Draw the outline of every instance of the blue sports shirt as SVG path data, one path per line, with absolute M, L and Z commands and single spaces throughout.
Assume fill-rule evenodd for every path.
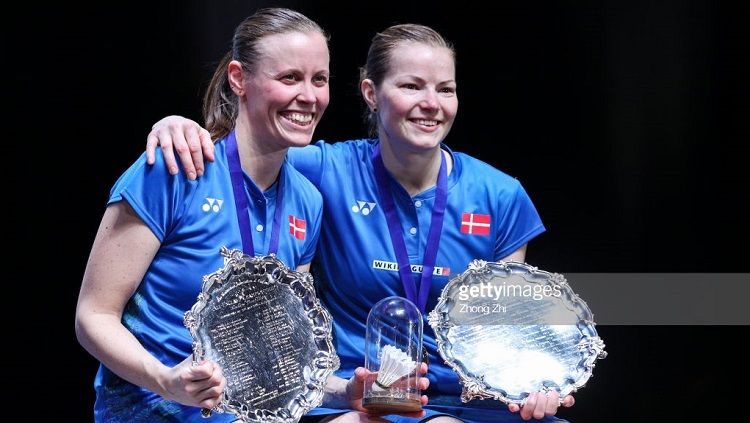
M 312 268 L 319 297 L 333 317 L 335 348 L 341 360 L 340 377 L 349 378 L 357 366 L 363 366 L 367 316 L 371 307 L 381 299 L 394 295 L 405 297 L 403 285 L 399 278 L 397 261 L 379 196 L 372 160 L 372 151 L 378 140 L 362 140 L 332 143 L 321 141 L 303 148 L 290 148 L 288 160 L 318 187 L 324 199 L 324 220 L 318 252 Z M 426 311 L 434 309 L 438 298 L 450 278 L 466 270 L 472 259 L 495 261 L 505 258 L 545 230 L 537 211 L 518 180 L 481 161 L 443 146 L 452 155 L 453 167 L 448 177 L 448 195 L 441 237 Z M 389 178 L 413 274 L 418 285 L 436 191 L 434 187 L 411 197 L 393 178 Z M 429 353 L 430 365 L 428 375 L 430 387 L 426 393 L 432 400 L 442 397 L 458 399 L 462 391 L 457 376 L 437 353 L 435 336 L 425 317 L 423 343 Z M 441 409 L 470 421 L 472 414 L 459 414 L 458 408 Z M 493 415 L 508 413 L 500 402 L 495 402 L 497 409 L 489 410 Z M 336 410 L 318 408 L 309 414 L 325 414 Z M 516 414 L 507 418 L 521 420 Z
M 196 302 L 203 276 L 219 270 L 225 264 L 219 252 L 221 246 L 242 250 L 242 245 L 226 153 L 226 143 L 222 140 L 216 143 L 215 162 L 206 164 L 204 175 L 195 181 L 189 181 L 181 175 L 170 176 L 158 150 L 156 166 L 146 165 L 145 153 L 122 175 L 111 190 L 109 204 L 126 200 L 162 244 L 137 289 L 127 304 L 122 319 L 123 323 L 149 352 L 166 365 L 171 367 L 181 362 L 192 353 L 192 339 L 183 322 L 184 313 Z M 182 422 L 233 421 L 237 417 L 231 414 L 214 413 L 210 419 L 201 418 L 200 408 L 183 406 L 123 380 L 102 365 L 99 369 L 95 382 L 96 393 L 95 416 L 97 422 Z M 285 188 L 277 257 L 292 269 L 312 261 L 318 239 L 322 216 L 322 199 L 318 190 L 285 160 L 281 173 Z M 267 255 L 268 251 L 278 183 L 262 193 L 245 173 L 244 178 L 256 255 Z

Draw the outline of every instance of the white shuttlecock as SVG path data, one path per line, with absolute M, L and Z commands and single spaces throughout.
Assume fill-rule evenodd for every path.
M 391 345 L 387 345 L 381 349 L 380 366 L 377 378 L 372 388 L 374 391 L 387 389 L 395 382 L 415 369 L 417 363 L 410 358 L 405 352 Z

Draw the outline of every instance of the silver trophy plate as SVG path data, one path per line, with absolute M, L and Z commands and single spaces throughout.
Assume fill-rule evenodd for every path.
M 309 410 L 321 404 L 327 377 L 339 367 L 339 360 L 332 343 L 330 315 L 315 296 L 311 274 L 289 270 L 274 254 L 263 257 L 250 257 L 241 251 L 222 248 L 221 255 L 225 257 L 225 267 L 204 277 L 201 291 L 195 304 L 185 313 L 184 322 L 193 339 L 193 356 L 196 363 L 206 359 L 213 360 L 220 365 L 227 382 L 221 404 L 212 410 L 204 410 L 204 416 L 212 411 L 233 413 L 243 422 L 296 422 Z
M 467 402 L 475 398 L 499 400 L 507 404 L 514 403 L 523 404 L 530 392 L 555 390 L 563 397 L 584 386 L 590 377 L 596 360 L 605 357 L 604 344 L 596 332 L 592 314 L 585 302 L 576 295 L 562 275 L 549 273 L 523 263 L 473 260 L 465 272 L 451 279 L 444 288 L 434 310 L 429 313 L 428 320 L 436 335 L 439 354 L 456 372 L 463 387 L 461 401 Z

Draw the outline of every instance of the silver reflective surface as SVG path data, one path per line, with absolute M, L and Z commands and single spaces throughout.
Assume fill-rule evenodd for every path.
M 184 316 L 184 322 L 193 337 L 194 362 L 211 359 L 220 365 L 228 382 L 221 405 L 211 411 L 235 413 L 244 422 L 297 422 L 307 411 L 321 404 L 326 378 L 340 365 L 331 339 L 331 317 L 315 296 L 311 274 L 290 270 L 273 255 L 262 257 L 250 257 L 241 251 L 222 248 L 221 253 L 225 258 L 225 267 L 204 277 L 202 289 L 195 304 Z
M 453 278 L 444 288 L 435 309 L 429 313 L 429 324 L 435 330 L 440 356 L 456 371 L 463 386 L 461 398 L 464 403 L 474 398 L 496 399 L 506 403 L 523 403 L 530 392 L 556 390 L 562 397 L 584 386 L 592 374 L 595 360 L 606 357 L 603 342 L 596 332 L 592 314 L 585 302 L 576 295 L 562 275 L 549 273 L 523 263 L 511 262 L 490 263 L 475 259 L 465 272 Z

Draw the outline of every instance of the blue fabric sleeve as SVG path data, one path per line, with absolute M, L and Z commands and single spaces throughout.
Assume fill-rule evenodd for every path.
M 503 211 L 502 217 L 499 223 L 498 232 L 495 241 L 495 260 L 500 260 L 509 255 L 540 234 L 544 232 L 545 228 L 536 209 L 528 195 L 518 180 L 512 190 L 498 199 L 499 203 L 505 205 L 498 209 Z
M 156 160 L 154 165 L 147 165 L 145 152 L 124 172 L 111 189 L 108 204 L 125 199 L 161 242 L 168 236 L 170 229 L 183 211 L 182 207 L 184 203 L 182 199 L 186 193 L 191 181 L 187 181 L 182 175 L 173 176 L 168 173 L 161 151 L 157 150 L 155 155 Z
M 317 141 L 316 143 L 305 147 L 294 147 L 289 149 L 287 155 L 287 159 L 292 165 L 318 188 L 320 188 L 323 168 L 323 149 L 326 144 L 325 141 Z

